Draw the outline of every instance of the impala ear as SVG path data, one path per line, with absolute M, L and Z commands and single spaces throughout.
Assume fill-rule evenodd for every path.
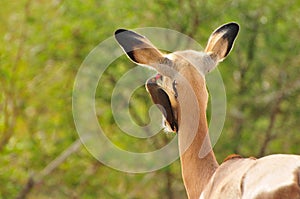
M 124 51 L 132 61 L 138 64 L 142 64 L 146 65 L 153 66 L 158 63 L 160 63 L 163 58 L 164 58 L 162 53 L 145 37 L 132 31 L 127 30 L 123 29 L 119 29 L 115 31 L 115 37 L 117 41 L 123 49 Z
M 223 25 L 215 30 L 210 37 L 208 41 L 208 43 L 205 50 L 212 58 L 214 60 L 218 62 L 222 61 L 228 55 L 232 48 L 236 37 L 239 31 L 239 26 L 236 22 L 235 24 L 234 22 Z
M 165 126 L 170 128 L 173 132 L 178 132 L 177 109 L 176 111 L 177 104 L 175 98 L 168 94 L 161 86 L 157 84 L 155 76 L 151 78 L 146 81 L 146 88 L 151 97 L 152 101 L 156 104 L 162 113 L 165 119 Z

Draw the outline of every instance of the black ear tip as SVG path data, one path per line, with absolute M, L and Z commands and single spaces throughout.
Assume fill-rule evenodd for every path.
M 238 33 L 240 28 L 239 24 L 235 22 L 231 22 L 229 23 L 224 25 L 224 28 L 227 28 L 234 32 Z
M 230 23 L 231 29 L 234 29 L 235 31 L 239 31 L 240 27 L 238 23 L 234 22 L 232 22 Z
M 129 31 L 125 29 L 117 29 L 114 34 L 115 38 L 119 44 L 121 44 L 125 45 L 125 43 L 124 43 L 128 38 L 127 39 Z
M 233 26 L 239 28 L 239 24 L 236 22 L 231 22 L 226 25 Z
M 115 35 L 116 35 L 120 33 L 128 31 L 125 29 L 117 29 L 114 34 Z
M 228 30 L 233 33 L 237 34 L 239 31 L 240 27 L 238 23 L 234 22 L 231 22 L 223 25 L 214 32 L 217 33 L 225 31 L 229 31 Z

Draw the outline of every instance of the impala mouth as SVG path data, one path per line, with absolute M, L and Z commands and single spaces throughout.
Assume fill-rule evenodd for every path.
M 157 75 L 147 80 L 146 84 L 146 88 L 151 97 L 152 100 L 154 104 L 156 104 L 162 113 L 164 117 L 164 127 L 165 125 L 167 131 L 176 132 L 178 132 L 177 110 L 177 102 L 174 95 L 172 95 L 172 92 L 162 86 L 163 78 L 164 78 L 161 74 L 157 74 Z

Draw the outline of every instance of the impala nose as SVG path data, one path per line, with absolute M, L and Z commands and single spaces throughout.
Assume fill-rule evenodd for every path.
M 156 81 L 158 80 L 162 80 L 162 75 L 158 73 L 158 75 L 157 73 L 155 77 Z

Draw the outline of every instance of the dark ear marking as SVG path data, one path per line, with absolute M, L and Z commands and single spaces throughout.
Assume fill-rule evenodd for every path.
M 134 52 L 134 46 L 138 46 L 142 45 L 141 39 L 142 40 L 146 39 L 146 38 L 132 31 L 131 31 L 124 29 L 119 29 L 115 31 L 115 37 L 117 41 L 121 46 L 127 54 L 132 61 L 137 62 L 139 61 L 135 59 Z M 134 39 L 129 39 L 131 38 L 136 38 Z
M 214 31 L 211 35 L 208 41 L 208 43 L 206 47 L 205 52 L 209 53 L 214 60 L 218 61 L 222 61 L 230 52 L 233 46 L 235 40 L 239 31 L 239 25 L 236 23 L 233 22 L 223 25 Z
M 226 52 L 225 57 L 228 55 L 231 50 L 234 43 L 234 41 L 239 31 L 239 25 L 236 23 L 233 22 L 231 23 L 226 24 L 217 30 L 215 31 L 218 32 L 226 31 L 226 32 L 222 37 L 223 39 L 228 41 L 228 47 Z
M 145 42 L 149 42 L 149 40 L 145 37 L 132 31 L 124 29 L 119 29 L 115 31 L 115 37 L 117 41 L 127 53 L 134 49 L 133 48 L 133 47 L 138 46 L 142 46 Z
M 172 66 L 173 63 L 172 60 L 168 59 L 170 58 L 164 57 L 163 57 L 160 62 L 160 64 L 169 65 L 167 66 Z
M 134 62 L 140 64 L 146 64 L 146 65 L 158 63 L 160 59 L 164 58 L 163 57 L 163 55 L 146 37 L 132 31 L 124 29 L 119 29 L 115 31 L 115 38 L 129 58 Z

